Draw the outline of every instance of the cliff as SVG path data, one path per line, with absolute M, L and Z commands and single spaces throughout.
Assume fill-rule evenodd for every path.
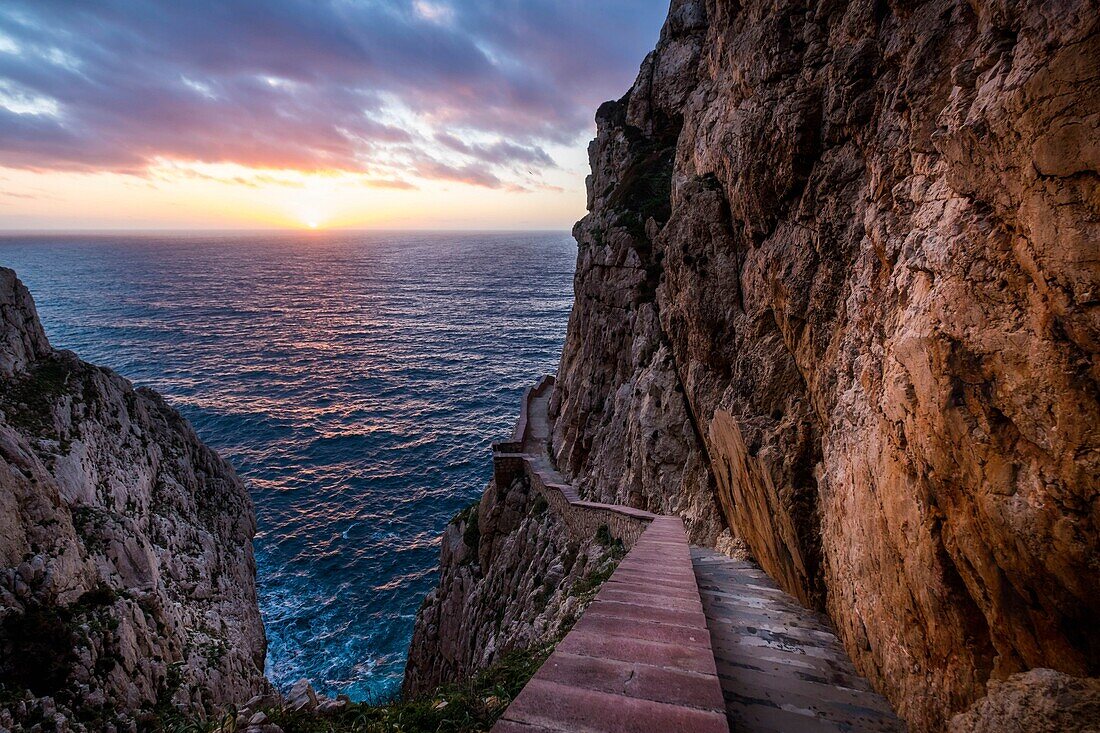
M 606 526 L 591 532 L 574 532 L 525 472 L 513 474 L 497 471 L 479 500 L 454 518 L 443 533 L 440 584 L 426 597 L 417 616 L 402 692 L 409 697 L 431 692 L 439 685 L 462 680 L 489 666 L 508 652 L 541 645 L 560 637 L 578 618 L 622 556 L 622 547 Z M 544 453 L 548 433 L 545 425 L 546 395 L 528 392 L 524 399 L 517 440 L 523 443 L 529 398 L 543 415 L 526 446 L 532 455 L 541 455 L 539 464 L 545 475 L 560 480 Z
M 555 464 L 585 497 L 682 515 L 695 542 L 746 549 L 778 583 L 804 604 L 828 612 L 852 660 L 916 731 L 945 729 L 957 713 L 959 730 L 1014 721 L 1027 730 L 1026 710 L 1069 709 L 1072 696 L 1095 688 L 1100 665 L 1098 539 L 1100 455 L 1100 249 L 1100 73 L 1100 15 L 1088 0 L 1036 4 L 989 1 L 841 2 L 674 0 L 658 45 L 625 97 L 598 110 L 586 216 L 573 230 L 578 242 L 575 301 L 551 410 Z M 499 605 L 483 579 L 525 561 L 481 555 L 476 570 L 461 576 L 449 529 L 441 587 L 429 600 L 416 631 L 450 622 L 450 648 L 469 646 L 495 613 L 524 602 L 516 593 Z M 443 678 L 479 663 L 466 651 L 463 663 L 446 666 Z
M 255 569 L 251 540 L 256 528 L 250 498 L 231 466 L 200 441 L 186 421 L 151 390 L 137 389 L 120 376 L 50 347 L 29 294 L 11 270 L 0 268 L 0 690 L 0 728 L 29 728 L 40 723 L 48 729 L 124 730 L 169 707 L 216 714 L 267 689 L 263 671 L 266 642 L 256 600 Z
M 784 589 L 831 616 L 853 660 L 916 730 L 936 729 L 984 694 L 987 682 L 1039 667 L 1081 677 L 1100 673 L 1100 575 L 1097 568 L 1100 456 L 1097 350 L 1100 343 L 1099 41 L 1096 3 L 675 1 L 658 45 L 625 98 L 601 106 L 590 154 L 589 213 L 574 229 L 579 244 L 575 303 L 558 377 L 554 443 L 558 465 L 591 495 L 681 512 L 703 540 L 715 534 L 714 497 L 722 520 Z

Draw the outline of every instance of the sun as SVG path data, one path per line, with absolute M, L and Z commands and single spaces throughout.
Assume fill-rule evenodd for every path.
M 307 227 L 311 229 L 317 229 L 319 225 L 318 226 L 318 222 L 314 221 L 308 221 L 310 222 L 306 222 Z

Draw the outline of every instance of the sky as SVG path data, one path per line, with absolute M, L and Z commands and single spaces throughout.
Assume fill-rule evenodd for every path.
M 624 94 L 659 34 L 669 0 L 4 0 L 0 5 L 0 230 L 313 228 L 566 229 L 585 212 L 586 141 L 594 135 L 593 113 L 601 102 Z

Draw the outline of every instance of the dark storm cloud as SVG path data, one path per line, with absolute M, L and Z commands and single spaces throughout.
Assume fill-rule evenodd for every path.
M 240 0 L 236 1 L 6 0 L 0 8 L 0 165 L 47 169 L 141 171 L 158 158 L 241 164 L 273 168 L 372 170 L 376 152 L 389 147 L 389 165 L 400 167 L 400 150 L 408 151 L 408 169 L 421 175 L 497 187 L 504 185 L 494 167 L 543 168 L 554 165 L 542 146 L 573 141 L 587 129 L 597 103 L 624 91 L 657 33 L 666 4 L 663 0 L 591 2 L 536 0 L 401 0 Z M 410 114 L 420 122 L 421 132 L 401 123 Z M 438 162 L 440 151 L 469 160 Z

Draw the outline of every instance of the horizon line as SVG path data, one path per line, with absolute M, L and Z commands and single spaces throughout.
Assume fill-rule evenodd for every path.
M 277 227 L 241 228 L 188 228 L 166 227 L 132 228 L 71 228 L 47 229 L 43 228 L 13 229 L 0 229 L 0 237 L 11 236 L 47 236 L 87 234 L 102 234 L 106 235 L 133 234 L 251 234 L 259 233 L 298 234 L 317 236 L 329 233 L 528 233 L 536 232 L 571 233 L 572 226 L 559 228 L 547 227 L 524 228 L 520 227 L 426 227 L 414 228 L 410 227 L 376 228 L 307 228 Z

